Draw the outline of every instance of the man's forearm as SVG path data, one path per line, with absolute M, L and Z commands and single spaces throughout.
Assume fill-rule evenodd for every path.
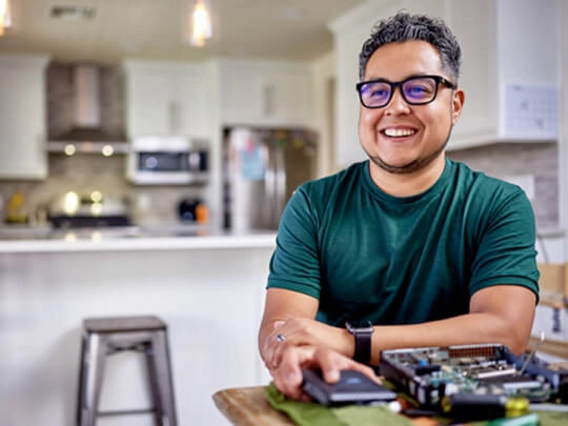
M 440 346 L 467 344 L 500 343 L 508 347 L 513 352 L 519 354 L 525 350 L 530 337 L 530 325 L 525 324 L 517 326 L 497 315 L 486 313 L 473 313 L 442 320 L 413 325 L 381 326 L 376 326 L 372 339 L 372 363 L 378 365 L 381 350 L 413 347 Z

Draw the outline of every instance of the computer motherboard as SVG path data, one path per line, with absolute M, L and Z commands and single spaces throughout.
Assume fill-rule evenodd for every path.
M 568 404 L 568 370 L 551 368 L 549 364 L 532 355 L 516 356 L 503 345 L 493 344 L 473 345 L 386 350 L 381 353 L 380 374 L 389 382 L 412 398 L 421 409 L 447 414 L 455 418 L 479 419 L 521 415 L 528 412 L 531 404 Z

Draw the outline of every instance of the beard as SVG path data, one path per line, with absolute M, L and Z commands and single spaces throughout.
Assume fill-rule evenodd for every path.
M 453 126 L 451 126 L 448 132 L 448 134 L 444 142 L 432 152 L 424 157 L 416 159 L 406 164 L 399 166 L 386 163 L 379 155 L 371 155 L 366 148 L 362 145 L 363 149 L 372 163 L 389 173 L 396 174 L 409 174 L 424 169 L 429 165 L 443 153 L 449 141 Z

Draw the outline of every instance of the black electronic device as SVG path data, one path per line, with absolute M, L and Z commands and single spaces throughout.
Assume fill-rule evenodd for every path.
M 533 355 L 516 356 L 503 345 L 495 344 L 486 344 L 385 350 L 381 352 L 380 373 L 384 379 L 414 399 L 420 408 L 466 420 L 485 419 L 509 416 L 517 416 L 528 412 L 532 404 L 545 402 L 566 403 L 566 384 L 568 376 L 568 370 L 549 368 L 548 364 Z
M 391 390 L 384 386 L 375 382 L 363 374 L 355 370 L 342 370 L 339 381 L 335 383 L 327 383 L 323 378 L 319 370 L 304 369 L 303 372 L 303 379 L 302 388 L 308 394 L 318 403 L 329 406 L 349 404 L 368 404 L 378 402 L 387 402 L 396 400 L 397 394 Z

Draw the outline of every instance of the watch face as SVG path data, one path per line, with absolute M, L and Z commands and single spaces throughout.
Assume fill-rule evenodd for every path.
M 366 320 L 356 320 L 354 321 L 350 321 L 346 322 L 346 327 L 350 332 L 355 331 L 366 331 L 370 332 L 374 330 L 373 329 L 371 322 Z

